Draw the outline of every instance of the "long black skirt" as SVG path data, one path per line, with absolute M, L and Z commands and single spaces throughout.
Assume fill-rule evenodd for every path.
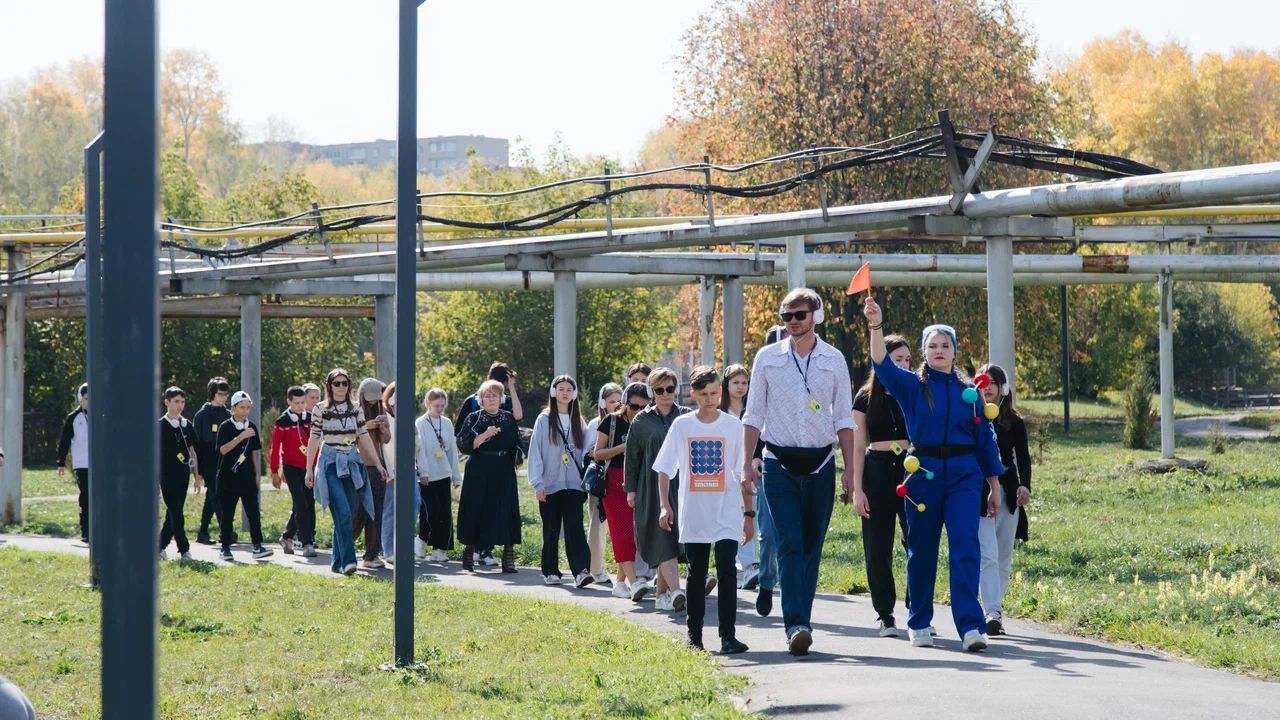
M 470 456 L 464 471 L 464 480 L 459 501 L 457 535 L 464 545 L 484 547 L 521 543 L 521 523 L 515 467 L 511 456 L 489 456 L 477 453 Z

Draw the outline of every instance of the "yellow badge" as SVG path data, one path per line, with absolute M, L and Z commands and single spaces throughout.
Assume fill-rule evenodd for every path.
M 901 445 L 895 441 L 891 445 L 891 449 L 894 454 L 899 455 L 903 454 L 903 449 Z
M 561 457 L 562 463 L 567 464 L 569 463 L 570 459 L 568 453 L 562 453 Z
M 307 452 L 307 446 L 305 445 L 299 445 L 299 450 L 302 454 L 306 454 Z
M 215 423 L 213 424 L 212 425 L 212 432 L 217 433 L 219 425 Z
M 444 450 L 438 450 L 434 453 L 436 458 L 441 458 L 445 457 L 445 453 Z
M 186 461 L 186 457 L 184 453 L 180 452 L 179 451 L 176 455 L 178 461 L 180 462 L 184 462 Z
M 822 408 L 822 404 L 816 399 L 811 398 L 808 404 L 809 409 L 814 412 L 821 412 Z

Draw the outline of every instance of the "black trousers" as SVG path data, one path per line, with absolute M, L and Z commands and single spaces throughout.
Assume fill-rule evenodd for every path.
M 381 553 L 381 529 L 383 506 L 386 490 L 386 482 L 382 478 L 375 467 L 366 465 L 365 469 L 366 475 L 371 486 L 374 510 L 374 516 L 370 517 L 361 503 L 357 503 L 357 507 L 353 518 L 353 535 L 358 538 L 364 532 L 364 547 L 363 560 L 375 560 Z
M 433 549 L 448 550 L 453 548 L 451 479 L 442 479 L 419 485 L 422 502 L 419 509 L 419 538 Z
M 572 575 L 589 572 L 590 553 L 583 524 L 583 508 L 587 494 L 579 490 L 566 489 L 547 495 L 544 502 L 539 503 L 539 512 L 541 517 L 543 543 L 541 557 L 541 568 L 543 575 L 561 575 L 559 567 L 559 537 L 563 525 L 565 535 L 565 548 Z
M 216 517 L 220 530 L 223 526 L 221 511 L 221 500 L 218 491 L 217 468 L 216 459 L 210 461 L 213 470 L 204 476 L 205 484 L 205 494 L 201 514 L 201 521 L 199 529 L 200 534 L 207 534 L 212 520 Z M 207 466 L 201 464 L 202 468 Z
M 176 540 L 178 552 L 187 553 L 190 547 L 185 531 L 184 509 L 189 483 L 189 474 L 178 476 L 168 477 L 162 476 L 160 482 L 161 495 L 166 509 L 165 518 L 161 526 L 159 538 L 159 548 L 162 552 L 172 540 Z
M 79 522 L 81 537 L 85 539 L 89 539 L 89 490 L 88 469 L 80 468 L 82 469 L 73 469 L 79 492 L 78 503 L 79 501 Z
M 286 539 L 296 539 L 304 545 L 314 545 L 314 537 L 316 521 L 314 490 L 305 485 L 305 469 L 283 464 L 283 472 L 292 500 L 292 507 L 289 519 L 282 537 Z
M 714 550 L 718 583 L 718 614 L 719 634 L 722 639 L 736 639 L 736 600 L 737 580 L 736 559 L 739 546 L 736 540 L 718 540 L 714 545 Z M 712 546 L 708 543 L 686 543 L 684 547 L 688 562 L 687 593 L 687 626 L 690 638 L 701 641 L 706 607 L 706 596 L 705 589 Z
M 249 523 L 251 539 L 254 546 L 262 545 L 263 541 L 259 502 L 259 489 L 256 482 L 256 477 L 250 480 L 245 480 L 229 477 L 219 484 L 218 492 L 221 503 L 220 514 L 220 536 L 221 544 L 224 549 L 229 549 L 232 543 L 233 531 L 232 523 L 222 521 L 236 517 L 237 502 L 242 502 Z
M 880 620 L 888 624 L 894 622 L 894 614 L 897 598 L 893 565 L 895 534 L 895 526 L 901 527 L 901 543 L 906 546 L 906 520 L 904 500 L 896 495 L 895 489 L 903 479 L 902 457 L 889 451 L 872 451 L 867 454 L 863 476 L 863 491 L 867 495 L 872 515 L 861 520 L 866 569 L 873 606 Z

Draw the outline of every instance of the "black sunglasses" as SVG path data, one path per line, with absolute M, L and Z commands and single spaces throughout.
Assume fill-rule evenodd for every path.
M 350 385 L 350 381 L 346 380 L 335 380 L 330 384 L 335 387 L 347 387 Z
M 673 394 L 676 392 L 676 388 L 673 384 L 673 386 L 662 387 L 658 388 L 653 388 L 653 391 L 657 397 L 666 394 Z
M 642 404 L 628 403 L 627 406 L 633 411 L 637 412 L 642 411 L 647 408 L 647 404 Z
M 785 311 L 778 313 L 783 322 L 790 322 L 793 318 L 796 320 L 803 321 L 807 319 L 811 311 L 807 310 L 802 310 L 798 311 Z

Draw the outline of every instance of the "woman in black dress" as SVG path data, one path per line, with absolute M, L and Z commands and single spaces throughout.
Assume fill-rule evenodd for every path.
M 473 570 L 473 553 L 476 546 L 503 546 L 502 572 L 516 573 L 513 545 L 521 542 L 521 522 L 516 481 L 516 453 L 520 435 L 512 412 L 501 409 L 503 390 L 502 384 L 491 379 L 482 384 L 477 394 L 482 408 L 469 414 L 456 434 L 459 451 L 471 456 L 465 468 L 458 514 L 458 536 L 465 546 L 463 554 L 463 570 Z

